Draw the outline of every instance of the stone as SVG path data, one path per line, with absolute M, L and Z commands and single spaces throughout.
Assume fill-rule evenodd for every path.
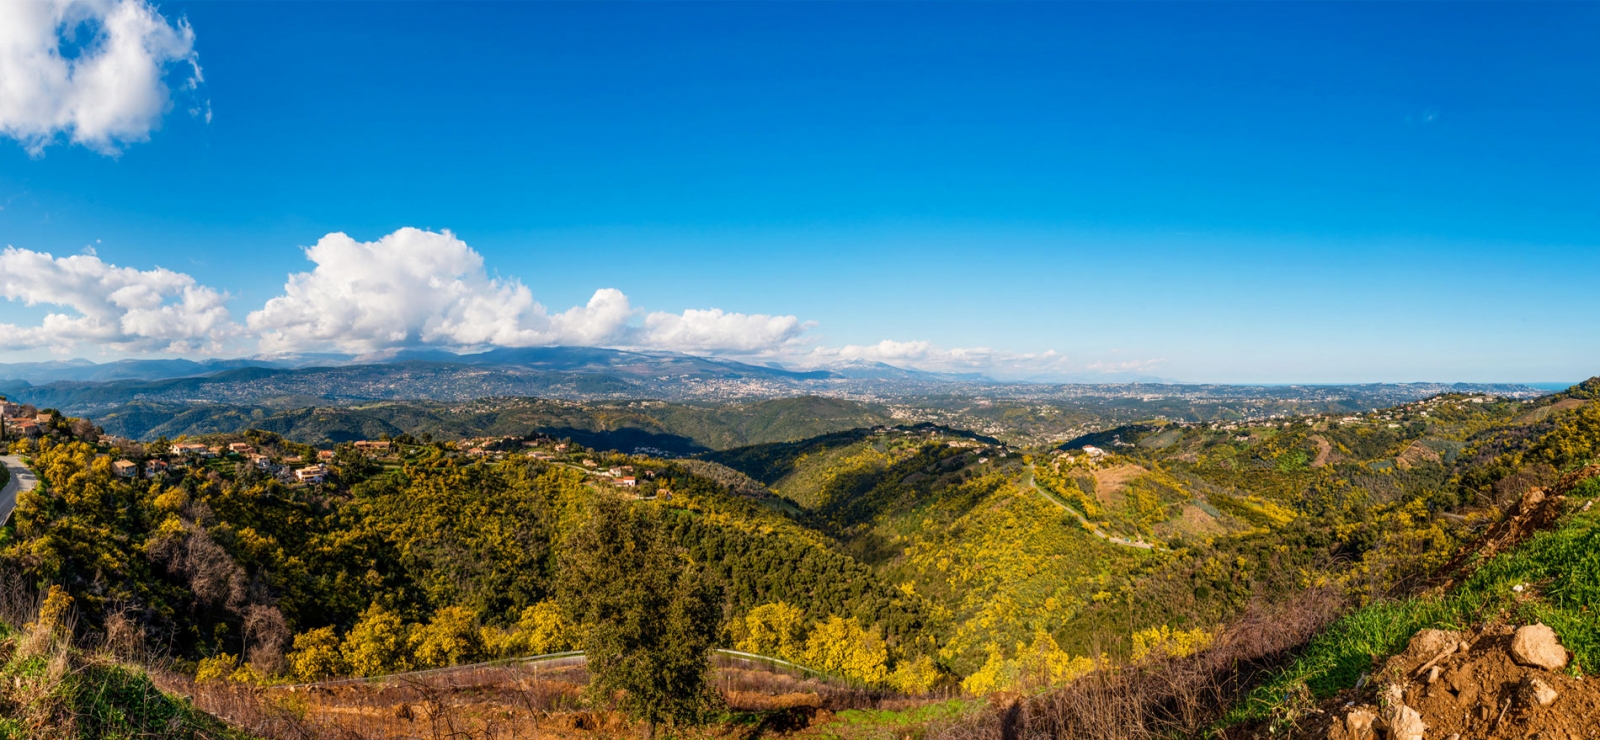
M 1423 721 L 1418 711 L 1406 705 L 1401 705 L 1395 710 L 1387 723 L 1388 737 L 1392 740 L 1423 740 L 1426 732 L 1427 726 Z
M 1546 498 L 1543 490 L 1538 488 L 1532 488 L 1525 492 L 1520 501 L 1520 511 L 1525 514 L 1529 512 Z
M 1514 633 L 1510 648 L 1511 657 L 1519 664 L 1538 667 L 1553 671 L 1564 669 L 1568 662 L 1568 654 L 1551 628 L 1542 624 L 1522 626 Z
M 1526 703 L 1532 703 L 1541 706 L 1550 706 L 1559 696 L 1559 692 L 1542 679 L 1535 677 L 1530 677 L 1523 682 L 1521 693 Z
M 1344 721 L 1346 733 L 1345 737 L 1349 740 L 1374 740 L 1375 734 L 1373 727 L 1378 715 L 1369 708 L 1365 707 L 1359 707 L 1349 712 L 1346 716 Z
M 1419 712 L 1404 703 L 1405 688 L 1399 684 L 1389 684 L 1379 692 L 1381 707 L 1380 717 L 1386 730 L 1388 740 L 1423 740 L 1427 726 L 1423 721 Z
M 1435 629 L 1424 629 L 1415 634 L 1409 642 L 1406 651 L 1416 658 L 1424 660 L 1430 659 L 1459 642 L 1460 636 L 1459 632 Z
M 1437 681 L 1443 670 L 1437 665 L 1429 669 L 1427 676 L 1426 682 L 1430 685 Z

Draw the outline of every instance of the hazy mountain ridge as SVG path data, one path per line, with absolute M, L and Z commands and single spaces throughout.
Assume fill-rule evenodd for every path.
M 660 401 L 584 402 L 528 398 L 487 398 L 464 403 L 398 402 L 342 407 L 321 406 L 287 409 L 217 404 L 180 405 L 143 402 L 128 403 L 94 419 L 109 433 L 138 440 L 236 432 L 251 428 L 273 432 L 298 443 L 325 445 L 404 434 L 444 439 L 478 436 L 523 436 L 541 434 L 572 439 L 588 447 L 625 451 L 645 450 L 662 455 L 684 455 L 745 445 L 794 440 L 842 430 L 895 422 L 881 407 L 846 400 L 811 396 L 717 405 L 668 403 Z
M 983 397 L 1070 402 L 1088 397 L 1096 408 L 1120 408 L 1154 417 L 1199 420 L 1212 417 L 1200 407 L 1217 406 L 1216 417 L 1335 411 L 1363 411 L 1447 392 L 1483 393 L 1519 397 L 1538 396 L 1538 389 L 1514 384 L 1406 383 L 1338 385 L 1240 385 L 1155 382 L 1000 382 L 976 373 L 934 373 L 875 362 L 852 361 L 810 371 L 664 352 L 639 352 L 583 347 L 497 349 L 476 354 L 411 349 L 364 356 L 324 354 L 262 356 L 221 360 L 131 360 L 100 364 L 80 360 L 0 365 L 0 391 L 16 400 L 91 415 L 134 401 L 176 404 L 221 403 L 282 408 L 321 404 L 346 405 L 378 401 L 421 400 L 456 402 L 496 396 L 534 396 L 581 400 L 655 399 L 681 401 L 732 401 L 824 394 L 882 403 L 905 397 Z M 1126 381 L 1122 376 L 1104 376 L 1101 381 Z

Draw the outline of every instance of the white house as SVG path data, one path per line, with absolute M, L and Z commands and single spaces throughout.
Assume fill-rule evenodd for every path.
M 296 470 L 294 474 L 297 480 L 303 483 L 321 483 L 325 482 L 329 474 L 329 470 L 324 466 L 319 464 Z

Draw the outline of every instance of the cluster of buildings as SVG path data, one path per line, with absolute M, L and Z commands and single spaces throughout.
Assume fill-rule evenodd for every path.
M 1075 455 L 1066 450 L 1058 449 L 1052 452 L 1057 468 L 1083 465 L 1093 468 L 1109 459 L 1109 453 L 1100 447 L 1089 445 L 1085 445 L 1080 448 L 1083 454 Z
M 278 460 L 260 452 L 251 443 L 236 442 L 231 444 L 210 446 L 199 443 L 180 443 L 171 445 L 166 456 L 149 458 L 141 464 L 125 458 L 114 461 L 111 466 L 113 474 L 125 478 L 138 478 L 141 474 L 146 478 L 155 478 L 174 469 L 184 469 L 193 464 L 220 457 L 235 456 L 263 471 L 288 482 L 315 484 L 326 482 L 332 472 L 325 464 L 333 459 L 334 453 L 330 450 L 319 451 L 315 462 L 309 461 L 298 455 L 285 457 Z
M 247 464 L 287 483 L 317 484 L 326 482 L 331 476 L 329 465 L 337 455 L 333 450 L 321 450 L 311 459 L 296 455 L 271 455 L 249 442 L 213 444 L 186 441 L 171 444 L 164 454 L 139 460 L 124 458 L 111 462 L 112 473 L 120 477 L 153 479 L 173 471 L 203 465 L 212 460 L 224 459 Z M 550 438 L 530 440 L 519 437 L 484 437 L 459 441 L 452 446 L 465 458 L 502 459 L 512 456 L 526 457 L 582 469 L 587 475 L 621 489 L 638 489 L 644 480 L 656 480 L 657 470 L 637 469 L 631 464 L 602 465 L 592 458 L 578 457 L 583 448 Z M 388 458 L 402 451 L 400 445 L 390 440 L 362 440 L 350 443 L 350 449 L 373 458 Z M 671 496 L 665 489 L 656 489 L 655 494 Z
M 3 426 L 3 438 L 10 438 L 14 436 L 28 438 L 41 436 L 44 429 L 55 421 L 56 415 L 50 412 L 32 413 L 31 408 L 0 398 L 0 426 Z

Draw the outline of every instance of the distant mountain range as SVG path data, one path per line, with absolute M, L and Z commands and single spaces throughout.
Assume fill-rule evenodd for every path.
M 364 355 L 322 353 L 263 355 L 242 358 L 194 360 L 181 359 L 129 360 L 99 363 L 83 359 L 26 363 L 0 364 L 0 380 L 22 380 L 34 385 L 62 381 L 101 382 L 119 380 L 156 380 L 199 376 L 243 368 L 299 369 L 422 362 L 479 366 L 518 366 L 568 372 L 602 370 L 680 372 L 741 372 L 806 377 L 824 377 L 828 374 L 798 373 L 783 369 L 670 353 L 643 353 L 584 347 L 549 347 L 517 349 L 499 349 L 477 354 L 457 354 L 439 350 L 419 349 Z
M 127 360 L 100 364 L 84 360 L 0 364 L 0 391 L 15 400 L 74 413 L 94 413 L 129 402 L 260 404 L 279 407 L 415 399 L 459 401 L 492 396 L 537 396 L 579 400 L 654 399 L 719 401 L 784 397 L 845 388 L 859 391 L 886 390 L 880 386 L 947 386 L 951 384 L 996 383 L 982 376 L 933 373 L 875 363 L 850 363 L 835 369 L 801 370 L 665 352 L 638 352 L 582 347 L 499 349 L 465 356 L 437 350 L 408 350 L 365 356 L 321 354 L 263 356 L 221 360 Z
M 649 399 L 693 403 L 727 403 L 802 396 L 832 396 L 879 404 L 909 403 L 901 417 L 925 421 L 951 421 L 949 413 L 975 424 L 989 412 L 962 399 L 1006 399 L 1011 407 L 1039 401 L 1104 419 L 1249 417 L 1320 410 L 1360 410 L 1448 392 L 1485 393 L 1522 397 L 1540 395 L 1537 389 L 1511 384 L 1373 384 L 1342 386 L 1258 386 L 1188 385 L 1108 378 L 1096 384 L 1000 382 L 978 374 L 935 373 L 858 360 L 809 371 L 664 352 L 638 352 L 582 347 L 498 349 L 468 356 L 435 350 L 405 350 L 366 356 L 318 354 L 203 360 L 129 360 L 99 364 L 85 360 L 0 364 L 0 392 L 12 400 L 97 418 L 129 404 L 153 405 L 166 410 L 218 404 L 273 410 L 406 401 L 457 403 L 484 398 L 530 397 L 591 402 Z M 152 430 L 160 423 L 142 423 L 133 426 Z

